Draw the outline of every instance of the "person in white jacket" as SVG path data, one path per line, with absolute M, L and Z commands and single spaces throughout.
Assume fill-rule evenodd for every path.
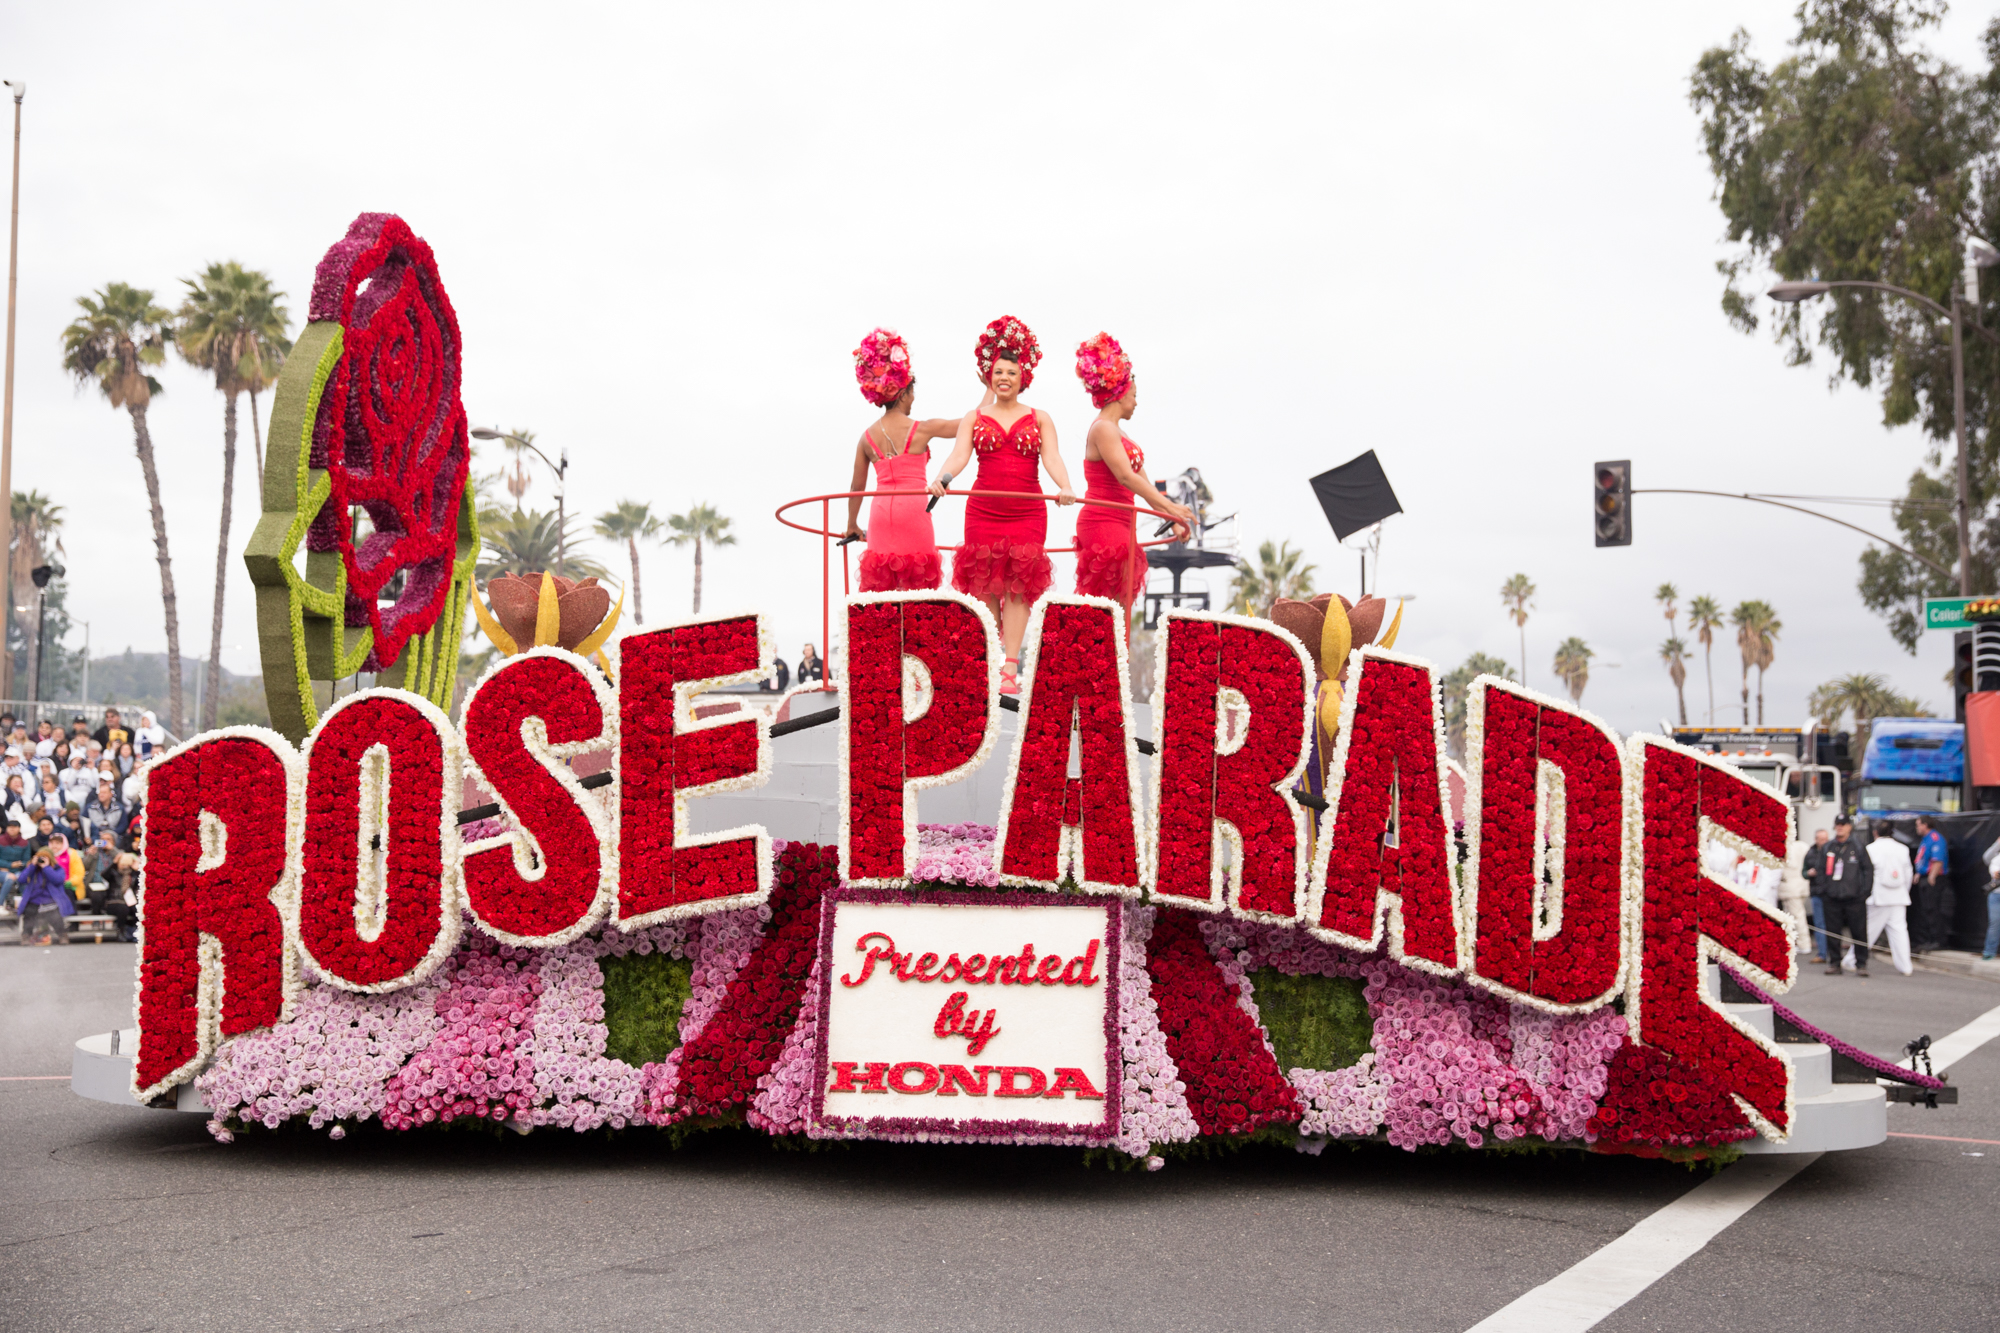
M 1908 847 L 1893 837 L 1885 826 L 1868 845 L 1867 850 L 1874 867 L 1873 889 L 1867 901 L 1867 942 L 1871 945 L 1886 932 L 1892 964 L 1899 973 L 1908 976 L 1913 971 L 1907 922 L 1913 876 L 1912 860 Z

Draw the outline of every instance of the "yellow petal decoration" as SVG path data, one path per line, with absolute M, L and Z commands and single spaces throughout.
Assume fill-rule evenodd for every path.
M 1385 649 L 1390 649 L 1394 646 L 1399 630 L 1405 602 L 1399 600 L 1397 609 L 1388 630 L 1379 641 L 1379 646 Z
M 1322 732 L 1329 740 L 1337 734 L 1344 692 L 1342 686 L 1336 681 L 1329 679 L 1320 685 L 1318 704 L 1318 723 Z M 1330 751 L 1326 758 L 1331 758 Z
M 503 655 L 514 656 L 519 650 L 511 635 L 499 624 L 488 608 L 483 597 L 475 587 L 469 593 L 477 620 L 482 630 Z
M 617 602 L 598 628 L 580 642 L 574 651 L 580 656 L 588 658 L 598 651 L 607 640 L 615 627 L 622 612 L 623 589 L 621 588 Z M 607 664 L 606 669 L 608 675 L 609 669 Z
M 1334 680 L 1345 668 L 1352 643 L 1353 631 L 1345 609 L 1337 596 L 1328 601 L 1322 632 L 1319 657 L 1321 671 L 1328 680 Z
M 544 571 L 539 593 L 534 639 L 534 646 L 553 646 L 559 642 L 560 616 L 558 593 L 552 575 Z

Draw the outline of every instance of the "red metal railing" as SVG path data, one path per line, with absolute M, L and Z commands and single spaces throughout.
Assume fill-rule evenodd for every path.
M 820 650 L 823 662 L 830 662 L 831 552 L 835 541 L 844 534 L 830 530 L 832 501 L 889 496 L 928 496 L 928 491 L 898 490 L 871 490 L 814 495 L 788 502 L 775 511 L 776 520 L 788 527 L 822 537 L 823 626 Z M 1059 497 L 1045 492 L 946 490 L 945 495 L 961 497 L 978 496 L 994 499 L 1037 499 L 1053 504 Z M 1179 524 L 1172 516 L 1135 502 L 1131 504 L 1077 497 L 1076 504 L 1147 515 Z M 814 503 L 822 505 L 821 526 L 817 529 L 786 517 L 787 511 Z M 851 577 L 846 548 L 842 546 L 843 598 L 851 593 Z M 1183 533 L 1137 543 L 1142 547 L 1166 545 L 1186 537 Z M 1073 553 L 1074 547 L 1045 548 L 1047 554 Z M 828 667 L 822 691 L 835 689 Z M 958 550 L 956 546 L 939 546 L 940 550 Z

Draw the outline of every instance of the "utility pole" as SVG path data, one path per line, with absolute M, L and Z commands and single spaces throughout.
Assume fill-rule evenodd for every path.
M 1964 371 L 1963 362 L 1963 330 L 1966 301 L 1955 291 L 1951 306 L 1954 415 L 1956 442 L 1956 511 L 1959 594 L 1968 597 L 1973 594 L 1971 562 L 1969 460 L 1966 440 Z
M 12 653 L 5 643 L 6 633 L 12 626 L 14 617 L 11 552 L 11 467 L 17 289 L 20 153 L 22 108 L 26 82 L 3 81 L 13 91 L 14 119 L 12 180 L 5 354 L 4 359 L 4 404 L 0 406 L 0 564 L 6 565 L 6 573 L 0 576 L 0 585 L 4 585 L 5 616 L 0 625 L 0 697 L 10 697 L 14 691 Z

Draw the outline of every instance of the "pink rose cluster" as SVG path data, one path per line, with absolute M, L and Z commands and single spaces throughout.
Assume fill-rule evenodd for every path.
M 443 1031 L 390 1079 L 381 1116 L 384 1125 L 398 1129 L 468 1117 L 505 1121 L 535 1104 L 535 1072 L 530 1050 L 524 1048 L 544 985 L 541 972 L 545 956 L 539 951 L 503 946 L 482 932 L 472 929 L 444 969 L 447 984 L 433 1003 Z
M 444 1027 L 434 1003 L 446 986 L 443 972 L 416 986 L 384 994 L 361 994 L 322 984 L 309 984 L 298 998 L 290 1021 L 227 1041 L 196 1084 L 212 1114 L 208 1130 L 221 1142 L 231 1141 L 228 1120 L 273 1128 L 295 1117 L 305 1117 L 313 1129 L 381 1114 L 388 1082 L 412 1055 L 429 1044 Z
M 970 887 L 998 887 L 998 876 L 993 864 L 992 845 L 998 831 L 991 826 L 963 822 L 959 824 L 918 824 L 918 849 L 913 876 L 914 881 L 958 884 Z
M 1199 1129 L 1186 1099 L 1187 1088 L 1168 1050 L 1146 964 L 1146 948 L 1158 909 L 1133 904 L 1126 907 L 1119 969 L 1122 1073 L 1120 1131 L 1114 1145 L 1131 1156 L 1147 1158 L 1148 1169 L 1159 1169 L 1164 1161 L 1151 1153 L 1152 1146 L 1193 1140 Z

